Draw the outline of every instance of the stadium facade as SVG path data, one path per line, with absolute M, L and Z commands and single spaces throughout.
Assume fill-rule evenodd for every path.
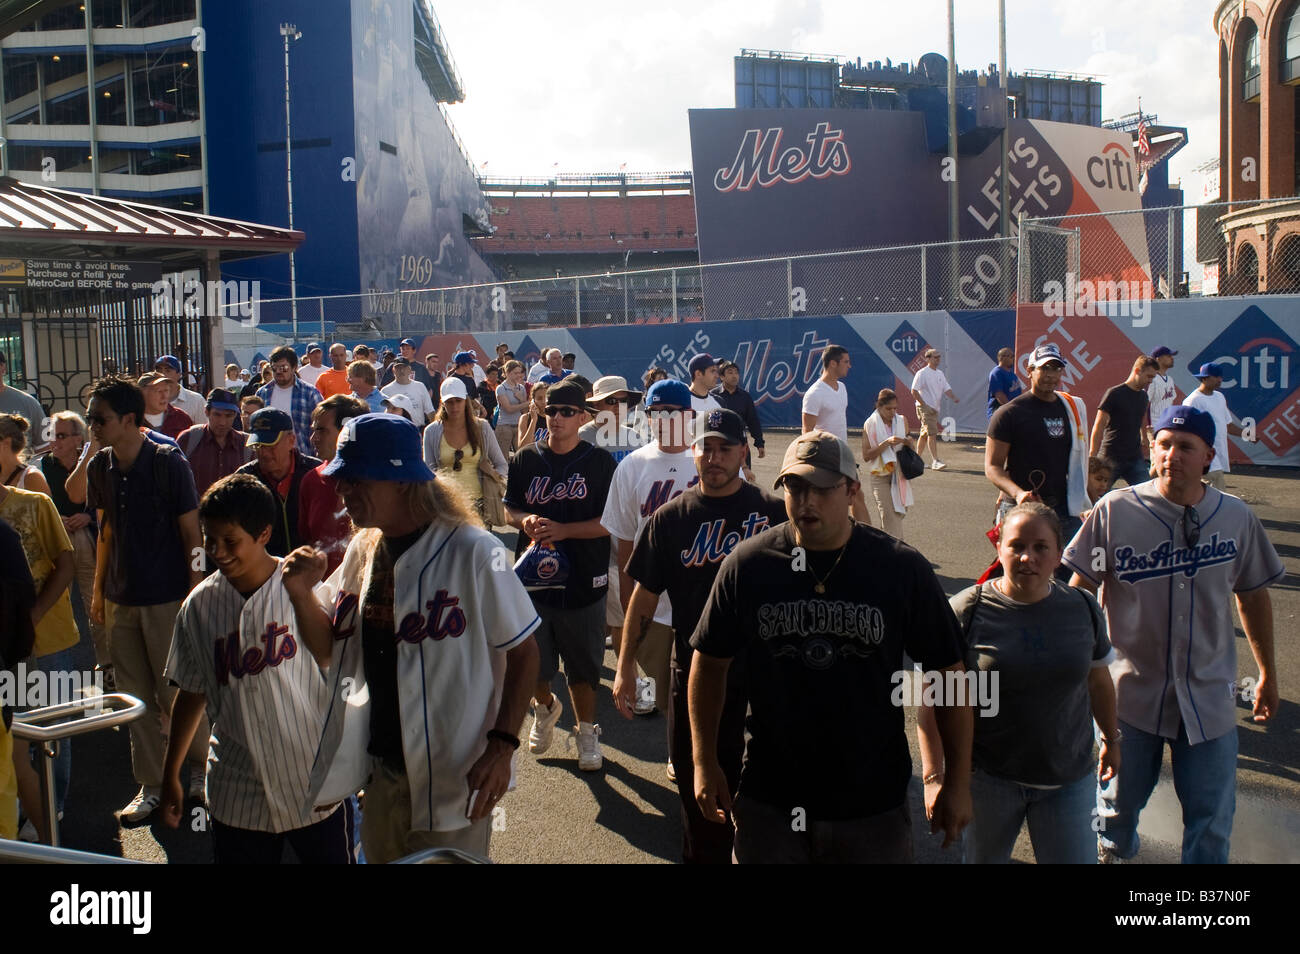
M 290 43 L 294 226 L 308 237 L 295 255 L 299 298 L 488 282 L 494 275 L 469 240 L 488 226 L 487 206 L 470 161 L 441 106 L 465 96 L 430 0 L 88 0 L 59 7 L 2 42 L 4 173 L 19 179 L 248 221 L 287 224 L 284 39 L 279 24 L 294 23 L 301 36 Z M 260 281 L 263 298 L 287 297 L 290 289 L 287 255 L 228 266 L 224 278 Z M 367 298 L 329 316 L 331 320 L 389 330 L 401 325 L 378 298 Z M 447 315 L 420 315 L 422 322 L 466 323 L 475 302 L 459 299 Z M 404 302 L 418 312 L 436 311 L 438 303 L 405 295 Z M 271 308 L 264 318 L 289 320 Z

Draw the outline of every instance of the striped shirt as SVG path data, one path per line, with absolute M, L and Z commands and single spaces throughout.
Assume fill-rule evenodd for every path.
M 308 826 L 329 816 L 338 805 L 308 812 L 304 808 L 311 769 L 321 737 L 329 693 L 321 671 L 302 640 L 291 601 L 281 582 L 280 560 L 270 578 L 246 600 L 219 571 L 210 575 L 192 591 L 179 610 L 165 676 L 180 689 L 204 695 L 212 728 L 207 773 L 207 804 L 214 820 L 241 829 L 278 833 Z

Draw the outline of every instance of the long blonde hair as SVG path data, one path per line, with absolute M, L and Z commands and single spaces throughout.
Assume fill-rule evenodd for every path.
M 412 514 L 420 524 L 441 523 L 451 529 L 465 525 L 482 527 L 482 522 L 470 501 L 460 489 L 451 485 L 449 481 L 436 480 L 399 484 Z M 367 554 L 367 562 L 372 559 L 383 532 L 377 528 L 365 528 L 356 532 Z

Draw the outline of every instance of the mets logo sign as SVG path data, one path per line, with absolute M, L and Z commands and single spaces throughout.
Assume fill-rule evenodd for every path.
M 851 170 L 851 161 L 842 129 L 831 129 L 829 122 L 820 122 L 803 140 L 809 145 L 806 150 L 795 144 L 782 149 L 781 143 L 785 131 L 780 127 L 747 130 L 730 166 L 718 169 L 713 182 L 719 192 L 748 191 L 754 187 L 768 188 L 780 182 L 795 184 L 811 177 L 817 179 L 846 174 Z
M 1280 457 L 1300 443 L 1300 367 L 1293 367 L 1298 344 L 1259 307 L 1251 305 L 1227 326 L 1205 349 L 1191 359 L 1192 368 L 1211 362 L 1223 365 L 1225 373 L 1221 387 L 1232 413 L 1239 418 L 1251 418 L 1256 422 L 1258 439 Z

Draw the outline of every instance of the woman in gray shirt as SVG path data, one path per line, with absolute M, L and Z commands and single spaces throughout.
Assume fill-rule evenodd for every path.
M 1108 782 L 1119 770 L 1120 751 L 1113 683 L 1107 667 L 1113 656 L 1102 612 L 1090 593 L 1064 586 L 1053 578 L 1063 550 L 1059 517 L 1041 502 L 1026 502 L 1010 510 L 1005 520 L 997 554 L 1005 575 L 955 594 L 949 601 L 965 635 L 967 669 L 978 687 L 976 716 L 974 729 L 972 795 L 974 817 L 964 839 L 965 863 L 1007 863 L 1025 821 L 1038 863 L 1096 864 L 1096 777 Z M 943 753 L 931 708 L 923 704 L 917 718 L 928 816 L 943 777 Z M 1100 728 L 1100 754 L 1093 772 L 1093 719 Z

